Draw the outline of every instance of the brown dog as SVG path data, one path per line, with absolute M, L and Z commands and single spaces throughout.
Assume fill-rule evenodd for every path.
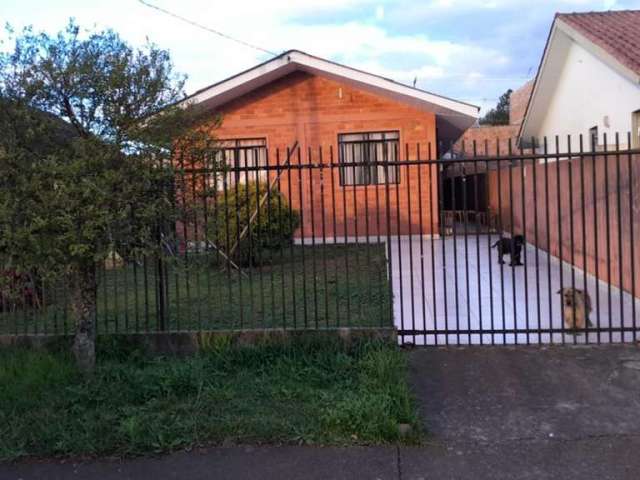
M 556 292 L 562 296 L 563 313 L 563 317 L 566 328 L 573 331 L 578 330 L 583 330 L 587 326 L 592 327 L 593 325 L 589 319 L 591 308 L 591 300 L 587 292 L 574 288 L 564 288 Z

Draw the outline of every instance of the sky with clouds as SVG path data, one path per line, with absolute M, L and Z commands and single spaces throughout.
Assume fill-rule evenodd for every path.
M 151 3 L 194 21 L 274 52 L 297 49 L 410 84 L 417 78 L 417 87 L 488 108 L 495 104 L 499 95 L 509 88 L 516 88 L 535 75 L 554 14 L 560 12 L 640 8 L 639 0 L 306 0 L 146 0 Z M 148 39 L 171 52 L 178 70 L 188 75 L 187 91 L 191 92 L 241 71 L 269 58 L 268 54 L 222 38 L 147 7 L 138 0 L 3 0 L 0 4 L 0 22 L 11 24 L 15 29 L 32 24 L 37 30 L 58 31 L 73 16 L 82 27 L 113 28 L 132 44 L 141 44 Z

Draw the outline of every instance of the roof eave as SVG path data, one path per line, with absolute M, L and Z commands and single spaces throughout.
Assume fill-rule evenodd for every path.
M 555 18 L 549 33 L 545 47 L 535 79 L 534 84 L 520 128 L 517 138 L 522 139 L 527 129 L 531 112 L 538 90 L 540 80 L 543 74 L 554 34 L 558 29 L 564 33 L 577 43 L 602 60 L 632 82 L 640 85 L 640 75 L 620 62 L 611 54 L 597 45 L 563 20 L 561 15 L 556 14 Z
M 479 107 L 418 89 L 372 74 L 348 67 L 295 50 L 290 50 L 270 60 L 199 91 L 186 98 L 183 103 L 200 104 L 206 108 L 214 108 L 264 85 L 293 71 L 299 69 L 348 80 L 364 85 L 377 90 L 389 92 L 395 95 L 416 101 L 428 106 L 438 115 L 462 115 L 466 117 L 473 123 L 479 116 Z
M 534 100 L 537 95 L 540 80 L 548 55 L 551 42 L 556 27 L 557 17 L 557 13 L 548 34 L 545 46 L 535 78 L 534 83 L 520 127 L 518 134 L 518 139 L 522 139 L 528 125 L 530 114 Z
M 632 82 L 636 84 L 640 84 L 640 74 L 619 61 L 616 57 L 592 41 L 575 28 L 564 21 L 560 15 L 557 20 L 557 28 L 561 30 L 580 45 L 591 53 L 602 60 Z

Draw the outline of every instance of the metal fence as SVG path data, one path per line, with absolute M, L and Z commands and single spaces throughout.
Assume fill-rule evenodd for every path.
M 637 340 L 638 285 L 636 275 L 640 260 L 634 249 L 640 221 L 639 151 L 631 149 L 631 136 L 585 144 L 582 137 L 544 140 L 533 149 L 502 142 L 466 145 L 402 145 L 395 132 L 376 132 L 366 138 L 342 136 L 334 147 L 270 149 L 265 142 L 235 143 L 205 161 L 178 160 L 174 189 L 183 217 L 162 229 L 160 254 L 136 263 L 124 263 L 116 251 L 100 268 L 97 302 L 98 333 L 121 332 L 266 328 L 397 327 L 400 342 L 426 345 L 632 342 Z M 20 295 L 1 294 L 0 334 L 68 333 L 74 330 L 64 283 L 42 285 L 27 276 L 17 276 L 11 280 Z

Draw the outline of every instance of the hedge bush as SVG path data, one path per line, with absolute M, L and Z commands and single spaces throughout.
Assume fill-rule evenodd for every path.
M 270 262 L 274 252 L 291 243 L 295 231 L 300 225 L 300 216 L 297 210 L 291 209 L 286 198 L 279 190 L 272 188 L 268 196 L 269 184 L 262 182 L 250 182 L 245 184 L 239 184 L 228 189 L 226 193 L 218 193 L 217 202 L 217 216 L 212 226 L 213 230 L 212 235 L 216 242 L 217 247 L 228 253 L 238 241 L 238 237 L 250 222 L 250 227 L 248 232 L 243 236 L 231 256 L 237 262 L 243 265 L 256 265 Z M 265 196 L 264 201 L 258 210 L 258 205 Z

